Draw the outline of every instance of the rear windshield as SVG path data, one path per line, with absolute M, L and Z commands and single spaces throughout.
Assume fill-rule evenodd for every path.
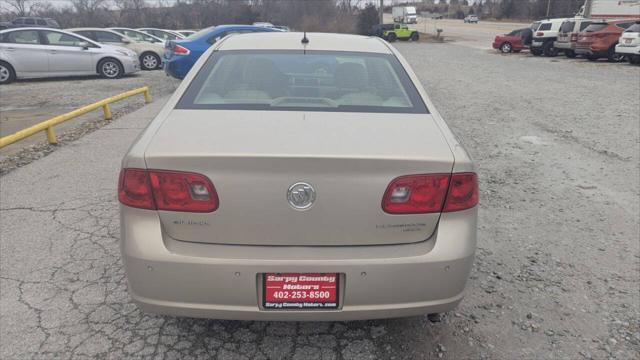
M 552 23 L 542 23 L 538 29 L 536 30 L 539 31 L 546 31 L 551 29 L 552 25 Z
M 625 32 L 640 32 L 640 24 L 636 23 L 636 24 L 631 25 Z
M 580 29 L 578 30 L 582 31 L 586 29 L 591 23 L 591 21 L 584 21 L 580 23 Z
M 583 31 L 588 32 L 594 32 L 599 31 L 607 27 L 609 25 L 606 23 L 592 23 Z
M 327 111 L 356 112 L 423 113 L 428 112 L 412 82 L 394 55 L 353 52 L 311 51 L 269 51 L 243 50 L 215 52 L 200 70 L 177 105 L 181 109 L 227 109 L 260 110 Z
M 573 32 L 573 29 L 575 25 L 575 22 L 571 21 L 566 21 L 564 22 L 563 22 L 560 28 L 559 32 L 564 33 L 568 33 Z

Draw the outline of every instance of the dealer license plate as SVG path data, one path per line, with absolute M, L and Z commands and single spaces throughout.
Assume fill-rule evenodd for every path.
M 334 309 L 338 307 L 338 274 L 334 273 L 265 273 L 263 277 L 263 306 L 267 309 Z

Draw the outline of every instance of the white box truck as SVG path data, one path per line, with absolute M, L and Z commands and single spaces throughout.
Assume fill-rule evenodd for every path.
M 580 10 L 578 15 L 593 19 L 609 19 L 640 18 L 640 0 L 585 0 L 584 6 Z
M 416 8 L 411 6 L 404 6 L 400 7 L 392 7 L 392 15 L 394 22 L 403 23 L 410 23 L 414 24 L 417 23 L 417 17 Z

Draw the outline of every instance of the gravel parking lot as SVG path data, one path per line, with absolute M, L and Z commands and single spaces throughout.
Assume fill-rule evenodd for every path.
M 144 315 L 129 300 L 118 247 L 118 215 L 115 191 L 118 164 L 122 153 L 160 103 L 121 120 L 45 158 L 1 177 L 2 195 L 0 223 L 0 358 L 133 358 L 305 359 L 548 358 L 636 358 L 640 353 L 639 250 L 640 176 L 640 68 L 625 64 L 592 63 L 576 60 L 538 58 L 522 55 L 504 56 L 488 50 L 450 44 L 399 43 L 395 44 L 413 66 L 440 111 L 478 163 L 481 183 L 478 253 L 465 299 L 458 309 L 434 323 L 423 317 L 362 322 L 298 323 L 221 321 Z M 90 188 L 78 185 L 91 181 Z

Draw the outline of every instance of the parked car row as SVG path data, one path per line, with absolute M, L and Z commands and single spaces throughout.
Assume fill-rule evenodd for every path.
M 238 33 L 286 31 L 286 27 L 278 27 L 268 23 L 259 23 L 254 25 L 230 25 L 214 26 L 197 31 L 191 30 L 171 30 L 155 28 L 143 28 L 135 29 L 120 27 L 107 28 L 87 27 L 62 30 L 44 27 L 15 27 L 0 31 L 0 84 L 6 84 L 18 78 L 35 78 L 98 74 L 106 78 L 116 78 L 140 70 L 154 70 L 164 68 L 167 74 L 180 79 L 184 78 L 200 56 L 211 46 L 227 35 Z
M 592 61 L 605 58 L 612 62 L 618 62 L 625 59 L 634 64 L 640 64 L 640 19 L 622 19 L 612 20 L 590 19 L 577 17 L 565 19 L 552 19 L 534 22 L 529 29 L 519 29 L 507 34 L 496 36 L 492 45 L 496 49 L 504 53 L 518 52 L 528 47 L 534 56 L 542 56 L 553 57 L 563 52 L 568 59 L 580 56 Z

